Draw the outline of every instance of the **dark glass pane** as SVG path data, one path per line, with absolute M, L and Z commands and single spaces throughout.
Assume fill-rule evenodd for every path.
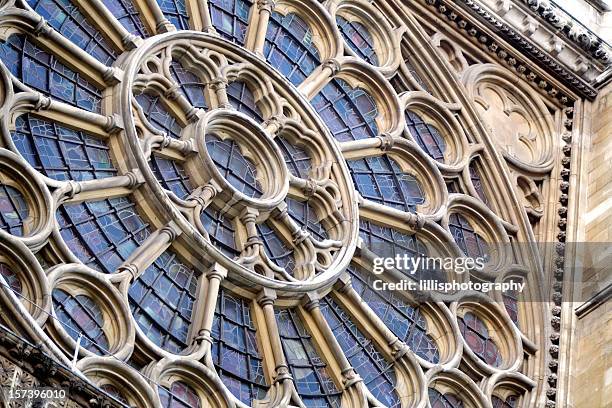
M 107 354 L 109 346 L 107 338 L 102 329 L 104 325 L 104 318 L 102 312 L 99 307 L 90 297 L 83 295 L 73 296 L 64 290 L 56 289 L 52 293 L 54 310 L 56 316 L 63 325 L 66 332 L 76 341 L 81 333 L 82 335 L 80 345 L 84 348 L 96 354 L 101 355 Z
M 372 36 L 366 27 L 362 24 L 356 21 L 351 21 L 351 22 L 340 16 L 336 16 L 336 22 L 344 39 L 349 47 L 361 58 L 372 65 L 378 65 L 379 63 L 378 58 L 374 49 L 374 41 Z
M 378 110 L 374 98 L 363 89 L 359 88 L 352 89 L 348 83 L 340 79 L 333 79 L 312 99 L 311 103 L 328 127 L 333 135 L 340 141 L 347 141 L 363 139 L 377 136 L 378 130 L 375 120 L 378 114 Z
M 294 145 L 287 140 L 280 136 L 277 136 L 274 140 L 278 146 L 281 152 L 291 174 L 297 177 L 307 179 L 309 175 L 309 172 L 312 166 L 311 159 L 307 152 L 303 149 Z
M 262 197 L 262 189 L 258 180 L 256 179 L 257 171 L 254 164 L 247 158 L 243 156 L 237 143 L 230 139 L 222 140 L 218 137 L 210 133 L 206 137 L 206 144 L 209 154 L 222 176 L 235 188 L 249 197 Z
M 351 266 L 348 270 L 352 277 L 352 286 L 360 296 L 389 328 L 397 336 L 410 347 L 412 351 L 422 358 L 433 363 L 438 363 L 440 359 L 439 351 L 435 341 L 427 333 L 427 322 L 418 307 L 413 307 L 392 291 L 374 290 L 374 281 L 380 278 L 357 266 Z
M 179 353 L 186 347 L 191 318 L 196 295 L 197 281 L 194 270 L 179 260 L 174 252 L 167 250 L 134 281 L 129 290 L 129 300 L 134 318 L 145 335 L 155 344 L 172 353 Z
M 295 267 L 295 260 L 292 248 L 287 245 L 276 231 L 267 223 L 263 223 L 256 226 L 258 234 L 261 239 L 266 254 L 272 262 L 284 269 L 291 274 Z
M 25 198 L 20 191 L 13 187 L 0 182 L 0 229 L 4 230 L 10 234 L 17 236 L 22 236 L 24 232 L 23 228 L 24 224 L 24 220 L 29 216 L 29 210 Z
M 163 408 L 201 408 L 200 399 L 195 391 L 188 385 L 181 381 L 175 381 L 169 390 L 163 387 L 158 388 L 161 404 Z
M 377 349 L 369 338 L 364 335 L 344 309 L 340 306 L 328 295 L 321 302 L 321 311 L 344 353 L 355 370 L 362 378 L 365 384 L 376 399 L 389 408 L 398 408 L 402 405 L 395 391 L 397 380 L 392 363 L 386 361 L 383 355 Z
M 227 87 L 227 94 L 230 104 L 237 110 L 252 118 L 259 123 L 263 122 L 263 114 L 257 106 L 255 102 L 254 95 L 245 83 L 240 81 L 231 82 Z
M 21 282 L 15 272 L 13 272 L 7 264 L 0 262 L 0 273 L 3 277 L 11 289 L 18 294 L 22 294 L 22 286 Z
M 152 126 L 165 133 L 172 138 L 179 139 L 182 128 L 174 117 L 163 105 L 159 97 L 143 93 L 137 96 L 136 95 L 136 100 L 142 108 L 146 118 Z
M 463 408 L 463 403 L 458 397 L 453 394 L 442 394 L 435 389 L 429 387 L 429 399 L 431 408 Z
M 108 384 L 108 383 L 101 386 L 100 387 L 102 390 L 119 401 L 127 405 L 128 405 L 128 402 L 119 390 L 118 388 L 111 384 Z
M 220 250 L 227 256 L 231 258 L 239 256 L 240 252 L 236 249 L 235 234 L 235 230 L 230 220 L 221 214 L 220 211 L 209 206 L 201 213 L 201 221 L 208 234 L 213 245 Z
M 478 234 L 475 231 L 467 219 L 463 215 L 456 213 L 452 213 L 449 217 L 449 227 L 450 231 L 453 236 L 455 241 L 466 256 L 474 258 L 481 257 L 488 261 L 488 246 L 485 240 Z
M 314 239 L 319 241 L 323 241 L 329 238 L 328 233 L 320 222 L 318 217 L 313 207 L 309 203 L 309 201 L 299 201 L 288 197 L 286 200 L 288 207 L 288 214 L 300 226 L 310 232 Z
M 69 0 L 27 0 L 28 4 L 49 23 L 49 25 L 69 40 L 105 65 L 112 65 L 118 55 L 106 39 L 85 17 L 78 8 Z
M 473 160 L 470 164 L 469 168 L 470 178 L 474 188 L 477 193 L 479 198 L 489 207 L 489 201 L 485 191 L 481 176 L 481 174 L 477 160 Z
M 181 64 L 175 61 L 173 61 L 170 66 L 170 70 L 173 78 L 179 85 L 180 90 L 193 107 L 204 109 L 208 108 L 205 97 L 205 86 L 198 76 L 191 72 L 183 68 Z
M 62 181 L 71 180 L 82 181 L 115 176 L 117 172 L 110 157 L 109 148 L 106 142 L 82 131 L 77 131 L 48 120 L 35 117 L 28 113 L 17 118 L 15 125 L 16 129 L 12 136 L 15 146 L 24 158 L 39 172 L 51 178 Z
M 446 144 L 444 139 L 436 127 L 426 123 L 423 120 L 417 113 L 410 111 L 406 111 L 405 117 L 410 133 L 421 148 L 430 156 L 435 160 L 443 162 L 444 160 L 444 152 L 446 149 Z
M 83 263 L 99 271 L 106 273 L 113 273 L 150 234 L 148 226 L 135 211 L 135 205 L 127 196 L 96 201 L 62 205 L 56 213 L 61 235 L 68 247 Z
M 127 31 L 134 35 L 145 38 L 150 35 L 144 25 L 139 14 L 137 9 L 132 0 L 103 0 L 104 4 L 118 21 L 122 24 Z
M 457 316 L 460 331 L 472 351 L 482 360 L 488 364 L 498 368 L 503 363 L 501 354 L 497 346 L 489 334 L 488 328 L 484 322 L 473 313 L 468 312 L 461 316 Z
M 162 12 L 167 19 L 179 30 L 190 30 L 189 22 L 189 18 L 186 7 L 185 0 L 156 0 Z
M 253 3 L 249 0 L 208 0 L 212 23 L 216 30 L 222 37 L 239 44 L 244 44 L 245 37 L 248 24 L 249 11 Z
M 505 308 L 511 319 L 518 328 L 519 326 L 519 293 L 515 291 L 506 291 L 502 293 L 503 301 Z
M 150 166 L 154 173 L 157 179 L 165 189 L 173 192 L 178 197 L 182 199 L 186 198 L 191 193 L 194 188 L 182 165 L 178 161 L 166 159 L 154 154 L 151 157 Z
M 55 57 L 38 47 L 25 35 L 13 35 L 5 42 L 0 42 L 0 59 L 16 78 L 28 86 L 46 95 L 57 99 L 68 104 L 93 112 L 100 113 L 101 109 L 101 91 L 84 79 L 76 72 L 57 61 Z
M 518 403 L 519 397 L 514 395 L 510 395 L 504 400 L 496 396 L 492 396 L 492 404 L 493 408 L 516 408 Z
M 319 53 L 313 42 L 313 35 L 312 31 L 306 22 L 294 13 L 290 13 L 285 16 L 277 12 L 273 12 L 269 21 L 264 48 L 264 55 L 270 64 L 280 72 L 295 85 L 299 85 L 320 63 L 320 58 Z
M 315 349 L 313 342 L 296 312 L 292 310 L 276 310 L 276 315 L 283 351 L 293 377 L 298 392 L 306 407 L 327 407 L 340 408 L 341 393 L 329 375 L 325 364 Z
M 426 201 L 420 184 L 414 175 L 403 171 L 395 161 L 386 155 L 383 156 L 373 157 L 347 161 L 355 186 L 364 198 L 404 211 L 416 211 L 416 206 Z
M 251 405 L 253 400 L 265 398 L 267 387 L 263 370 L 263 363 L 256 340 L 256 331 L 250 313 L 247 301 L 231 295 L 221 287 L 219 291 L 217 306 L 215 311 L 212 332 L 213 343 L 212 350 L 212 358 L 220 377 L 232 394 L 245 404 Z

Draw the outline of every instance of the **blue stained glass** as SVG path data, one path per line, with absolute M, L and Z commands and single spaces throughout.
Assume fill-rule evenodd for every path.
M 10 268 L 7 264 L 0 262 L 0 273 L 3 277 L 9 286 L 11 290 L 18 294 L 22 294 L 22 285 L 20 280 L 16 273 Z
M 220 211 L 209 206 L 201 213 L 201 221 L 205 228 L 213 245 L 220 250 L 227 256 L 231 258 L 237 257 L 241 252 L 236 249 L 235 236 L 235 230 L 230 220 L 220 213 Z
M 381 156 L 347 161 L 355 186 L 364 198 L 404 211 L 416 211 L 416 206 L 425 202 L 423 191 L 420 184 L 414 175 L 403 171 L 395 161 L 386 155 Z
M 100 113 L 101 109 L 101 91 L 84 79 L 79 74 L 57 61 L 55 57 L 47 53 L 30 41 L 26 35 L 13 35 L 5 42 L 0 42 L 0 59 L 16 78 L 37 91 L 71 105 L 93 112 Z
M 252 118 L 259 123 L 263 122 L 263 114 L 255 103 L 254 95 L 245 83 L 240 81 L 231 82 L 227 87 L 227 94 L 230 104 L 237 110 Z
M 96 201 L 62 205 L 58 210 L 56 215 L 62 237 L 64 241 L 75 256 L 85 264 L 99 271 L 106 273 L 113 273 L 150 234 L 148 224 L 144 223 L 135 210 L 135 205 L 127 196 Z
M 162 348 L 173 353 L 178 353 L 186 347 L 192 312 L 195 300 L 197 285 L 197 279 L 194 270 L 179 260 L 174 252 L 167 250 L 134 281 L 129 290 L 129 299 L 134 319 L 148 338 Z
M 16 129 L 12 136 L 13 142 L 22 156 L 38 171 L 47 176 L 57 180 L 73 180 L 80 181 L 110 177 L 116 175 L 117 171 L 112 162 L 107 144 L 87 133 L 70 129 L 55 122 L 25 114 L 17 118 L 15 125 Z
M 24 220 L 29 216 L 29 210 L 24 196 L 20 191 L 13 187 L 0 182 L 0 229 L 4 230 L 10 234 L 17 236 L 22 236 L 24 232 Z
M 209 154 L 222 176 L 234 187 L 249 197 L 262 197 L 262 190 L 259 181 L 256 179 L 257 171 L 254 164 L 247 158 L 243 156 L 237 143 L 230 139 L 223 140 L 209 133 L 206 137 L 206 144 Z
M 446 149 L 446 143 L 436 127 L 426 123 L 423 120 L 417 113 L 406 110 L 405 117 L 410 133 L 421 148 L 430 156 L 435 160 L 443 162 L 444 160 L 444 152 Z
M 288 209 L 288 213 L 292 219 L 296 221 L 303 229 L 305 229 L 312 234 L 313 238 L 319 241 L 323 241 L 329 238 L 329 236 L 326 230 L 322 225 L 313 207 L 309 203 L 309 201 L 299 201 L 291 198 L 287 198 Z
M 253 2 L 249 0 L 208 0 L 212 23 L 219 34 L 224 38 L 242 45 L 245 39 L 248 24 L 249 12 Z
M 488 250 L 488 246 L 485 240 L 476 232 L 469 222 L 463 215 L 456 213 L 452 213 L 449 217 L 449 227 L 450 231 L 453 236 L 456 243 L 466 256 L 473 258 L 483 257 L 487 261 L 489 257 Z
M 299 394 L 306 407 L 327 407 L 340 408 L 341 393 L 329 375 L 325 364 L 315 349 L 313 342 L 296 312 L 292 310 L 275 310 L 283 350 Z
M 485 323 L 481 319 L 471 312 L 467 312 L 462 316 L 458 316 L 457 319 L 460 331 L 466 342 L 472 351 L 482 360 L 488 364 L 497 367 L 501 366 L 503 362 L 501 354 L 493 339 L 489 336 L 489 331 Z
M 136 100 L 143 110 L 145 116 L 151 125 L 175 139 L 179 139 L 182 128 L 175 118 L 163 105 L 160 97 L 154 96 L 144 93 L 137 95 Z
M 145 38 L 150 35 L 144 25 L 137 9 L 132 0 L 103 0 L 104 4 L 113 15 L 124 27 L 131 34 Z
M 309 175 L 309 172 L 312 166 L 311 159 L 307 152 L 303 149 L 291 143 L 281 136 L 277 136 L 274 140 L 278 146 L 281 152 L 291 174 L 297 177 L 307 179 Z
M 272 262 L 285 269 L 288 273 L 292 273 L 295 267 L 295 260 L 292 248 L 287 245 L 276 231 L 267 223 L 257 225 L 257 231 L 262 241 L 264 248 L 266 254 Z
M 340 16 L 336 16 L 336 22 L 344 39 L 347 44 L 360 58 L 373 65 L 378 65 L 379 61 L 374 48 L 374 41 L 372 35 L 364 25 L 356 21 L 349 21 Z
M 270 64 L 278 70 L 295 85 L 299 85 L 320 63 L 319 53 L 314 44 L 312 31 L 306 22 L 294 13 L 290 13 L 284 16 L 277 12 L 273 12 L 270 17 L 264 45 L 264 55 Z
M 380 278 L 356 266 L 351 266 L 348 270 L 353 278 L 352 285 L 355 290 L 392 332 L 410 347 L 412 351 L 422 358 L 433 363 L 438 363 L 440 359 L 439 351 L 435 341 L 427 333 L 427 322 L 418 307 L 413 307 L 396 294 L 390 291 L 375 290 L 373 281 Z
M 150 165 L 157 179 L 165 189 L 173 192 L 179 198 L 184 199 L 191 193 L 194 188 L 182 165 L 178 161 L 163 158 L 153 154 L 151 157 Z
M 504 400 L 496 396 L 492 396 L 492 404 L 493 408 L 516 408 L 518 403 L 519 397 L 515 395 L 510 395 Z
M 433 388 L 429 388 L 428 392 L 431 408 L 463 408 L 463 403 L 458 397 L 451 393 L 443 394 Z
M 69 40 L 89 54 L 104 64 L 108 65 L 112 65 L 118 55 L 103 35 L 91 24 L 74 4 L 69 0 L 27 0 L 28 4 L 49 23 L 52 27 Z
M 167 19 L 179 30 L 190 30 L 189 20 L 189 16 L 186 7 L 185 0 L 156 0 L 162 12 Z
M 334 335 L 349 361 L 357 373 L 362 377 L 363 381 L 375 398 L 387 407 L 392 408 L 398 408 L 402 405 L 395 390 L 397 381 L 393 365 L 387 361 L 371 340 L 367 338 L 352 320 L 349 314 L 328 295 L 320 303 L 321 311 Z
M 378 114 L 378 110 L 374 98 L 361 88 L 352 89 L 346 81 L 339 79 L 334 79 L 324 87 L 321 92 L 314 97 L 311 103 L 328 127 L 333 135 L 341 142 L 363 139 L 377 136 L 378 130 L 375 120 Z
M 253 400 L 265 398 L 267 387 L 263 369 L 263 363 L 256 340 L 256 330 L 252 320 L 247 301 L 231 295 L 220 287 L 211 334 L 213 339 L 212 358 L 219 375 L 223 382 L 233 395 L 246 404 L 251 405 Z
M 200 408 L 201 404 L 200 399 L 195 391 L 188 385 L 181 381 L 174 381 L 169 391 L 163 387 L 159 387 L 158 391 L 162 407 L 165 408 Z
M 179 85 L 180 90 L 193 107 L 204 109 L 208 108 L 205 97 L 205 86 L 201 79 L 196 75 L 188 70 L 184 69 L 180 63 L 173 61 L 170 66 L 170 70 L 173 78 Z
M 64 326 L 65 330 L 76 341 L 82 332 L 81 346 L 95 354 L 102 355 L 107 354 L 109 346 L 108 340 L 102 328 L 104 325 L 104 317 L 100 308 L 90 297 L 83 295 L 74 296 L 61 289 L 54 289 L 52 293 L 53 303 L 55 315 Z

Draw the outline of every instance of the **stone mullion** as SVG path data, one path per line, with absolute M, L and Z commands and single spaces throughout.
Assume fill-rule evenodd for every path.
M 133 49 L 137 47 L 136 36 L 130 33 L 114 16 L 100 0 L 76 0 L 74 1 L 81 10 L 90 17 L 91 21 L 96 25 L 101 32 L 103 32 L 113 45 L 119 50 L 123 51 Z
M 298 90 L 310 101 L 340 70 L 341 66 L 339 61 L 335 59 L 329 59 L 320 65 L 320 67 L 316 69 L 298 86 Z
M 253 9 L 257 13 L 253 12 L 245 40 L 245 47 L 250 50 L 263 57 L 264 44 L 269 20 L 272 10 L 274 7 L 274 0 L 257 0 L 257 1 Z
M 210 367 L 214 366 L 211 353 L 212 347 L 212 327 L 221 283 L 227 276 L 227 269 L 216 262 L 206 274 L 207 281 L 204 290 L 205 295 L 203 301 L 199 304 L 194 314 L 194 322 L 199 322 L 200 329 L 195 340 L 197 343 L 203 342 L 204 351 L 206 356 L 206 360 Z
M 198 3 L 200 13 L 200 17 L 202 22 L 202 26 L 201 30 L 206 33 L 212 34 L 216 34 L 216 30 L 213 25 L 211 15 L 210 16 L 209 0 L 199 0 Z
M 140 10 L 146 10 L 150 13 L 145 13 L 145 16 L 149 23 L 154 29 L 152 31 L 158 34 L 172 31 L 176 31 L 176 27 L 165 17 L 158 4 L 156 0 L 135 0 L 143 4 Z
M 140 140 L 142 150 L 145 157 L 149 158 L 154 150 L 159 156 L 172 160 L 183 162 L 192 155 L 197 153 L 198 149 L 194 139 L 181 140 L 168 136 L 167 134 L 159 135 L 147 133 L 146 137 Z
M 345 142 L 340 143 L 341 150 L 345 159 L 350 160 L 350 159 L 367 157 L 372 155 L 372 151 L 383 152 L 387 151 L 394 145 L 394 137 L 386 133 L 373 138 L 369 138 Z
M 425 221 L 421 215 L 414 213 L 406 212 L 384 205 L 375 202 L 364 198 L 357 192 L 358 198 L 360 216 L 376 221 L 385 220 L 385 224 L 388 224 L 396 226 L 401 229 L 406 229 L 407 225 L 411 230 L 415 231 L 419 229 L 424 225 Z

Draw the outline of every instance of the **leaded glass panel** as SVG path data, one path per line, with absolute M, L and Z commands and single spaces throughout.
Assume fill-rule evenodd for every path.
M 192 387 L 181 381 L 176 381 L 171 384 L 170 391 L 163 387 L 159 387 L 158 391 L 161 403 L 163 408 L 200 408 L 201 404 L 200 399 Z
M 150 166 L 154 173 L 157 179 L 165 189 L 173 192 L 179 198 L 184 199 L 191 193 L 194 188 L 190 180 L 181 163 L 175 160 L 166 159 L 154 154 L 151 157 Z
M 227 257 L 234 258 L 240 255 L 240 251 L 236 248 L 235 233 L 235 229 L 230 220 L 226 217 L 218 210 L 210 206 L 201 213 L 201 221 L 213 245 L 223 252 Z
M 186 0 L 156 0 L 162 12 L 167 19 L 175 26 L 177 30 L 190 30 L 189 17 L 186 6 Z
M 131 34 L 145 38 L 150 35 L 143 23 L 140 15 L 133 1 L 134 0 L 103 0 L 104 4 L 114 16 L 124 27 Z
M 247 84 L 241 81 L 234 81 L 227 85 L 227 94 L 230 104 L 237 110 L 252 118 L 259 123 L 263 122 L 263 114 L 255 103 L 254 95 L 248 87 Z
M 473 313 L 467 312 L 462 316 L 457 317 L 460 331 L 466 342 L 472 351 L 482 360 L 488 364 L 497 367 L 501 366 L 503 362 L 501 354 L 493 339 L 489 336 L 489 331 L 485 323 Z
M 10 268 L 7 264 L 0 262 L 0 275 L 2 275 L 11 290 L 18 294 L 22 294 L 22 285 L 20 280 L 16 273 Z
M 309 202 L 310 201 L 301 201 L 289 198 L 287 198 L 288 209 L 288 213 L 292 219 L 296 221 L 303 229 L 305 229 L 312 234 L 313 238 L 319 241 L 323 241 L 329 238 L 328 233 L 319 220 L 315 210 Z
M 27 218 L 29 214 L 29 210 L 24 196 L 18 189 L 0 182 L 0 229 L 4 230 L 10 234 L 17 236 L 22 236 L 24 232 L 24 222 Z
M 205 96 L 205 86 L 201 79 L 195 74 L 190 71 L 185 69 L 180 63 L 173 61 L 170 66 L 170 70 L 173 78 L 177 83 L 181 91 L 193 107 L 204 109 L 208 108 Z
M 152 126 L 165 133 L 172 138 L 179 139 L 182 128 L 175 118 L 166 108 L 163 104 L 160 97 L 143 93 L 137 96 L 136 95 L 136 100 L 141 107 L 146 118 Z
M 488 259 L 488 246 L 486 242 L 473 228 L 467 218 L 460 214 L 456 213 L 452 213 L 449 217 L 449 229 L 459 247 L 465 255 L 475 259 L 476 258 L 480 257 Z
M 276 231 L 270 226 L 268 222 L 256 225 L 258 234 L 263 244 L 264 250 L 269 259 L 280 267 L 284 268 L 287 272 L 292 273 L 295 267 L 295 258 L 292 249 L 287 245 Z
M 350 21 L 340 16 L 336 16 L 336 22 L 346 43 L 360 58 L 373 65 L 378 65 L 379 61 L 374 48 L 374 40 L 368 29 L 362 24 L 356 21 Z
M 249 15 L 249 11 L 253 3 L 249 0 L 208 0 L 212 23 L 216 30 L 222 37 L 239 44 L 244 44 Z
M 444 160 L 444 153 L 446 149 L 446 144 L 444 139 L 436 127 L 425 122 L 420 115 L 412 111 L 406 111 L 405 116 L 406 122 L 410 133 L 421 148 L 424 151 L 435 160 L 443 162 Z
M 431 408 L 463 408 L 463 403 L 458 397 L 451 393 L 443 394 L 433 388 L 429 388 L 429 399 Z

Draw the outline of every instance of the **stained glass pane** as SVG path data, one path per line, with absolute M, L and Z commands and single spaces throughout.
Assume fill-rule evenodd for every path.
M 422 204 L 425 200 L 423 191 L 419 182 L 414 175 L 403 171 L 395 161 L 386 155 L 382 156 L 372 157 L 347 161 L 355 186 L 364 198 L 405 211 L 416 212 L 416 206 Z
M 190 30 L 189 22 L 189 18 L 186 7 L 185 0 L 156 0 L 162 12 L 167 19 L 179 30 Z
M 180 90 L 193 107 L 204 109 L 208 108 L 205 97 L 205 85 L 199 77 L 190 71 L 183 68 L 181 64 L 175 61 L 173 61 L 170 66 L 170 70 L 173 78 L 179 85 Z
M 119 401 L 127 405 L 128 405 L 128 402 L 119 390 L 118 388 L 111 384 L 108 384 L 108 383 L 101 386 L 100 387 L 102 390 Z
M 263 114 L 257 106 L 255 102 L 254 95 L 245 83 L 240 81 L 231 82 L 227 87 L 227 94 L 230 104 L 237 110 L 252 118 L 259 123 L 263 122 Z
M 69 0 L 27 0 L 28 4 L 49 23 L 49 25 L 69 40 L 105 65 L 112 65 L 117 58 L 117 54 L 105 37 L 88 21 L 78 8 Z
M 314 44 L 312 31 L 306 22 L 294 13 L 290 13 L 285 16 L 277 12 L 273 12 L 270 18 L 264 46 L 264 55 L 270 64 L 278 70 L 295 85 L 299 85 L 320 63 L 319 53 Z
M 132 0 L 103 0 L 104 4 L 118 21 L 122 24 L 127 31 L 134 35 L 145 38 L 150 35 L 144 25 L 137 9 Z
M 135 205 L 127 196 L 96 201 L 62 205 L 56 213 L 61 235 L 70 250 L 85 264 L 99 271 L 106 273 L 113 273 L 150 234 L 148 226 L 135 211 Z
M 347 141 L 363 139 L 377 136 L 378 130 L 375 120 L 378 114 L 378 110 L 374 98 L 361 88 L 352 89 L 346 81 L 339 79 L 333 79 L 312 99 L 311 103 L 338 141 Z
M 83 181 L 115 176 L 117 172 L 110 157 L 109 148 L 105 141 L 98 139 L 83 131 L 76 131 L 52 121 L 26 114 L 17 118 L 15 125 L 16 129 L 12 136 L 15 145 L 23 157 L 39 172 L 51 178 L 64 181 L 69 180 Z
M 195 391 L 188 385 L 181 381 L 175 381 L 169 390 L 160 386 L 158 390 L 160 398 L 161 404 L 163 408 L 201 408 L 200 399 Z
M 101 109 L 101 91 L 86 80 L 81 75 L 62 64 L 53 56 L 44 51 L 28 39 L 27 35 L 13 35 L 5 42 L 0 42 L 0 59 L 16 78 L 28 86 L 46 95 L 71 105 L 93 112 L 100 113 Z
M 444 139 L 435 126 L 426 123 L 417 113 L 410 111 L 406 111 L 405 117 L 410 133 L 420 147 L 430 156 L 435 160 L 443 162 L 444 160 L 444 153 L 446 149 L 446 144 Z
M 373 281 L 380 278 L 357 266 L 351 266 L 348 270 L 353 278 L 352 285 L 360 296 L 399 339 L 406 343 L 418 356 L 432 363 L 439 363 L 440 355 L 436 343 L 431 336 L 427 334 L 427 322 L 418 307 L 413 307 L 392 291 L 375 290 Z
M 506 291 L 502 293 L 503 301 L 505 308 L 511 319 L 518 328 L 519 325 L 519 298 L 520 294 L 516 291 Z
M 429 388 L 429 397 L 431 408 L 463 408 L 463 403 L 458 397 L 451 393 L 443 394 L 433 388 Z
M 209 206 L 201 213 L 201 221 L 205 228 L 213 245 L 220 250 L 227 256 L 231 258 L 237 257 L 240 253 L 237 249 L 235 239 L 235 230 L 230 220 L 220 213 L 220 211 Z
M 262 197 L 262 188 L 257 178 L 257 170 L 252 162 L 247 157 L 243 156 L 237 143 L 230 139 L 222 140 L 217 136 L 209 133 L 206 137 L 206 146 L 210 156 L 221 174 L 232 186 L 249 197 Z
M 280 149 L 286 164 L 291 174 L 297 177 L 307 179 L 309 175 L 309 172 L 312 166 L 311 159 L 307 152 L 303 149 L 291 143 L 281 136 L 277 136 L 274 140 Z
M 143 93 L 137 96 L 136 95 L 136 100 L 142 108 L 146 118 L 152 126 L 165 133 L 169 136 L 176 139 L 180 138 L 181 127 L 177 121 L 163 105 L 159 97 Z
M 309 202 L 310 201 L 299 201 L 287 197 L 288 211 L 289 216 L 300 226 L 310 232 L 314 239 L 319 241 L 323 241 L 329 238 L 329 236 L 326 230 L 320 222 L 315 210 Z
M 173 192 L 178 197 L 182 199 L 186 198 L 191 193 L 194 188 L 182 165 L 178 161 L 166 159 L 154 154 L 151 157 L 150 166 L 154 173 L 157 179 L 165 189 Z
M 483 258 L 488 259 L 488 246 L 485 240 L 480 235 L 476 233 L 474 229 L 469 222 L 463 215 L 456 213 L 452 213 L 449 217 L 449 227 L 450 231 L 453 236 L 455 241 L 466 256 L 473 258 L 483 257 Z
M 20 191 L 13 187 L 0 182 L 0 229 L 4 230 L 10 234 L 17 236 L 22 236 L 24 232 L 24 220 L 29 216 L 29 210 L 24 196 Z
M 492 404 L 493 408 L 515 408 L 519 405 L 518 404 L 519 397 L 515 395 L 510 395 L 504 400 L 496 396 L 492 396 Z
M 64 290 L 56 289 L 52 292 L 54 311 L 56 316 L 64 326 L 65 330 L 73 339 L 78 340 L 79 334 L 83 334 L 80 345 L 95 354 L 102 355 L 107 354 L 109 344 L 106 335 L 101 328 L 104 326 L 104 318 L 102 312 L 99 307 L 90 297 L 83 295 L 73 296 Z
M 292 273 L 295 267 L 295 260 L 292 248 L 287 245 L 276 231 L 267 223 L 259 224 L 256 226 L 258 234 L 263 244 L 265 252 L 269 259 L 277 265 L 285 269 L 288 273 Z
M 470 178 L 473 186 L 477 193 L 479 198 L 489 207 L 489 201 L 485 191 L 481 176 L 481 171 L 480 173 L 479 167 L 476 160 L 474 160 L 470 163 L 469 168 Z
M 212 23 L 216 30 L 222 37 L 239 44 L 244 44 L 249 15 L 249 11 L 253 3 L 249 0 L 208 0 Z
M 3 277 L 11 289 L 18 294 L 22 294 L 22 284 L 17 275 L 7 264 L 0 262 L 0 273 Z
M 482 360 L 488 364 L 498 368 L 503 363 L 501 354 L 497 346 L 489 334 L 489 331 L 486 325 L 481 319 L 471 312 L 467 312 L 462 316 L 457 316 L 460 331 L 472 351 Z
M 340 408 L 341 393 L 329 375 L 325 364 L 315 349 L 314 344 L 298 315 L 294 310 L 284 309 L 286 310 L 276 310 L 276 317 L 284 353 L 299 394 L 306 407 L 327 407 Z
M 247 301 L 231 295 L 221 287 L 219 291 L 217 306 L 215 311 L 212 332 L 213 341 L 212 354 L 213 361 L 220 377 L 227 388 L 242 402 L 249 405 L 256 399 L 262 399 L 266 396 L 267 387 L 263 369 L 263 363 L 256 340 L 256 331 L 251 316 Z
M 374 41 L 372 36 L 368 29 L 362 24 L 356 21 L 349 21 L 340 16 L 336 16 L 336 22 L 346 43 L 360 58 L 373 65 L 378 65 L 379 63 L 378 58 L 374 49 Z
M 393 365 L 386 360 L 370 339 L 365 336 L 342 307 L 337 304 L 330 296 L 326 296 L 321 302 L 321 311 L 334 335 L 349 361 L 355 370 L 362 378 L 364 382 L 375 398 L 387 407 L 392 408 L 398 408 L 402 405 L 395 391 L 397 381 Z
M 164 349 L 173 353 L 180 353 L 187 345 L 188 332 L 191 322 L 191 317 L 196 295 L 197 281 L 194 270 L 179 260 L 174 252 L 167 250 L 139 277 L 134 281 L 129 290 L 129 300 L 134 318 L 146 336 L 154 343 Z

